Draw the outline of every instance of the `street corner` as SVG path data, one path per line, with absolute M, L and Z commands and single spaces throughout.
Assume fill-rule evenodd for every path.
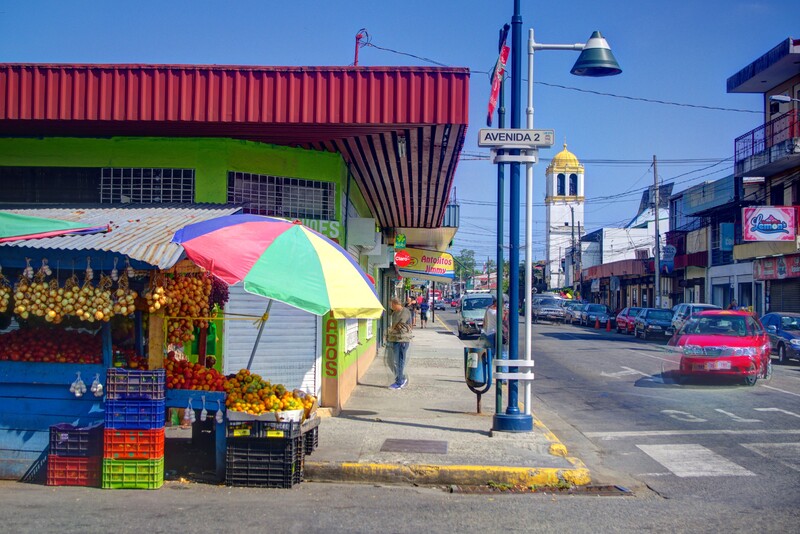
M 576 485 L 585 485 L 591 483 L 591 473 L 582 460 L 578 458 L 569 456 L 568 449 L 555 434 L 550 431 L 542 421 L 534 416 L 534 426 L 541 431 L 544 438 L 549 442 L 548 451 L 551 455 L 561 457 L 573 465 L 573 469 L 564 471 L 565 480 Z

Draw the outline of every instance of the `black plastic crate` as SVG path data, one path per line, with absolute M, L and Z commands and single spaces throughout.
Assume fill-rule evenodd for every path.
M 303 434 L 303 438 L 305 450 L 305 455 L 310 455 L 315 450 L 316 450 L 319 444 L 318 426 Z
M 107 372 L 105 390 L 107 399 L 118 400 L 165 400 L 165 369 L 149 370 L 132 370 L 109 368 Z
M 303 437 L 290 439 L 269 439 L 233 438 L 227 440 L 226 469 L 226 484 L 231 486 L 254 487 L 290 488 L 302 481 L 303 474 L 304 456 Z
M 89 426 L 81 427 L 65 423 L 50 426 L 50 454 L 59 457 L 78 457 L 101 456 L 103 449 L 103 422 L 98 422 Z
M 278 439 L 294 439 L 301 436 L 301 422 L 278 422 L 256 421 L 228 421 L 227 428 L 227 437 L 232 438 L 255 438 Z

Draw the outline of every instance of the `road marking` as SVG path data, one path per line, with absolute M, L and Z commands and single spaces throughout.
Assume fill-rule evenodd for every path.
M 663 410 L 660 412 L 675 419 L 682 421 L 697 423 L 707 422 L 707 420 L 702 418 L 697 417 L 692 414 L 691 413 L 677 410 Z
M 800 397 L 800 394 L 787 391 L 781 389 L 766 385 L 762 385 L 762 387 L 774 390 L 780 392 L 790 395 Z
M 721 476 L 755 476 L 755 474 L 717 454 L 709 449 L 698 444 L 661 444 L 659 445 L 637 445 L 643 452 L 681 478 L 692 477 Z
M 585 432 L 584 435 L 589 438 L 595 438 L 604 441 L 619 439 L 649 437 L 684 436 L 715 435 L 800 435 L 800 429 L 784 429 L 780 430 L 758 429 L 737 430 L 727 429 L 719 430 L 669 430 L 635 431 L 597 432 Z
M 776 460 L 793 470 L 800 471 L 800 443 L 755 443 L 739 444 L 747 449 L 759 455 L 772 461 Z
M 614 373 L 601 372 L 601 376 L 608 377 L 619 378 L 624 376 L 635 375 L 641 375 L 646 377 L 650 377 L 652 375 L 630 368 L 631 367 L 620 366 L 625 370 Z
M 730 412 L 725 411 L 721 409 L 716 409 L 714 410 L 730 417 L 737 422 L 752 423 L 762 422 L 761 420 L 755 419 L 749 419 L 743 418 L 734 414 Z
M 800 418 L 800 414 L 799 414 L 782 409 L 778 408 L 753 408 L 757 411 L 766 412 L 779 412 L 799 418 Z
M 667 362 L 679 364 L 679 360 L 663 358 L 646 354 L 636 350 L 631 350 L 632 353 L 642 356 L 663 361 L 667 361 Z

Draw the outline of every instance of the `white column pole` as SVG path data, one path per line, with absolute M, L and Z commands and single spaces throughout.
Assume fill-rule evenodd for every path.
M 525 361 L 532 361 L 532 237 L 533 182 L 533 163 L 527 161 L 526 165 L 526 240 L 525 263 Z M 528 56 L 528 101 L 526 110 L 527 120 L 527 129 L 533 129 L 534 110 L 533 105 L 533 75 L 534 33 L 533 29 L 529 29 Z M 531 415 L 531 402 L 532 384 L 528 379 L 524 384 L 524 415 Z

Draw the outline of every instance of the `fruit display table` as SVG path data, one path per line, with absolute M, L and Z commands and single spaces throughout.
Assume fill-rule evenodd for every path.
M 167 389 L 165 405 L 168 408 L 186 408 L 191 398 L 192 407 L 197 411 L 203 408 L 201 397 L 205 396 L 209 417 L 213 418 L 217 408 L 218 400 L 224 414 L 225 410 L 225 402 L 226 396 L 224 392 L 172 389 Z M 221 423 L 214 422 L 215 450 L 215 470 L 219 480 L 224 480 L 225 472 L 225 460 L 227 443 L 226 430 L 227 418 L 225 417 Z

